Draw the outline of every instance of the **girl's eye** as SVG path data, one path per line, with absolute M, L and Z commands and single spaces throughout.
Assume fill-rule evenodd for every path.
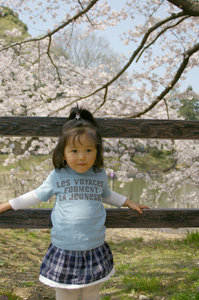
M 91 149 L 87 149 L 87 152 L 91 152 L 93 150 Z
M 71 152 L 73 153 L 77 153 L 77 150 L 72 150 Z

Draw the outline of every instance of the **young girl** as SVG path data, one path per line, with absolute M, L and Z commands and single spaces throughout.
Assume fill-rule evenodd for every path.
M 141 213 L 141 209 L 149 207 L 136 204 L 129 199 L 110 190 L 106 174 L 103 168 L 102 142 L 98 127 L 91 113 L 86 110 L 77 107 L 72 109 L 69 117 L 65 125 L 63 126 L 59 140 L 53 154 L 53 164 L 55 168 L 50 174 L 43 184 L 35 190 L 0 205 L 0 212 L 10 209 L 22 209 L 30 207 L 46 201 L 55 194 L 56 199 L 51 216 L 52 223 L 51 238 L 51 243 L 43 260 L 39 278 L 41 282 L 56 289 L 56 300 L 77 300 L 81 292 L 81 300 L 95 300 L 99 299 L 99 291 L 100 283 L 110 278 L 114 273 L 112 253 L 108 245 L 105 241 L 105 227 L 106 211 L 102 202 L 119 207 L 126 206 Z

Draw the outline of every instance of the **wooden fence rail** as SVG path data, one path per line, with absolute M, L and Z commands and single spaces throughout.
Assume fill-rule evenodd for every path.
M 103 137 L 114 138 L 136 138 L 159 139 L 199 139 L 199 121 L 170 120 L 157 120 L 125 119 L 97 119 L 101 134 Z M 0 136 L 35 136 L 43 136 L 54 137 L 59 136 L 60 130 L 63 124 L 66 122 L 67 118 L 47 117 L 0 117 Z
M 195 227 L 199 227 L 199 209 L 152 209 L 148 210 L 144 209 L 142 215 L 136 212 L 125 208 L 120 209 L 107 209 L 106 227 L 109 228 L 172 228 Z M 24 210 L 12 211 L 12 210 L 4 212 L 0 214 L 0 228 L 29 228 L 36 229 L 51 228 L 52 224 L 50 219 L 51 209 L 28 209 Z
M 131 138 L 164 139 L 183 139 L 181 140 L 199 139 L 199 121 L 169 120 L 113 119 L 97 119 L 102 137 L 112 138 Z M 199 227 L 199 209 L 157 209 L 143 210 L 142 215 L 130 209 L 107 209 L 107 213 L 106 226 L 110 228 L 169 228 L 192 227 Z M 39 136 L 50 137 L 55 137 L 59 135 L 62 125 L 66 122 L 67 118 L 43 117 L 0 117 L 0 136 L 23 136 L 34 137 Z M 29 210 L 7 211 L 0 214 L 0 228 L 51 228 L 51 223 L 50 219 L 51 209 L 27 209 Z

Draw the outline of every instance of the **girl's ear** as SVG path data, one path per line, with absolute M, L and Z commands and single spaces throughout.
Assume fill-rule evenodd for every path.
M 62 164 L 63 166 L 67 166 L 67 163 L 64 157 L 63 156 L 63 160 Z

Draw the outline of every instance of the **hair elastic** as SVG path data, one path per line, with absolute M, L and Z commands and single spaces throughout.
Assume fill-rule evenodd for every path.
M 81 118 L 80 115 L 81 114 L 76 114 L 75 119 L 78 120 Z

